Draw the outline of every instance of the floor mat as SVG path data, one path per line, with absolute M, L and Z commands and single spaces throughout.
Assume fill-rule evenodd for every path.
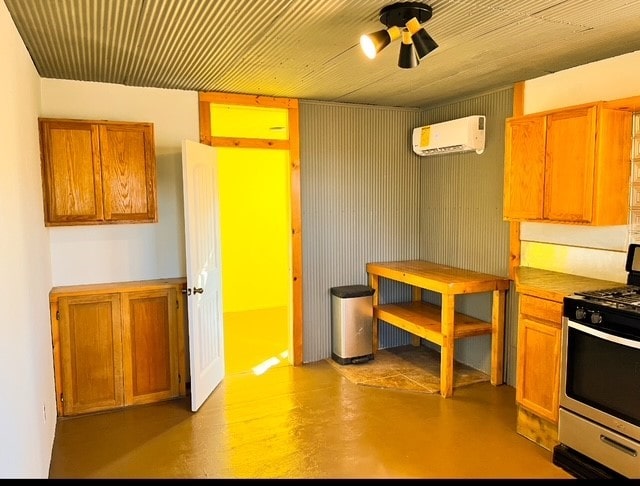
M 353 383 L 362 385 L 386 388 L 391 388 L 428 393 L 440 393 L 440 352 L 421 346 L 406 345 L 377 351 L 374 359 L 363 363 L 341 365 L 331 358 L 327 359 L 338 372 Z M 490 380 L 487 374 L 456 361 L 454 365 L 454 388 Z

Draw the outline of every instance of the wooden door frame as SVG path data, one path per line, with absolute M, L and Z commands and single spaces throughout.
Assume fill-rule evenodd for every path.
M 515 281 L 516 275 L 516 269 L 520 266 L 521 260 L 520 221 L 510 221 L 509 244 L 510 253 L 509 258 L 509 275 L 510 279 Z M 513 117 L 523 116 L 524 112 L 524 82 L 519 82 L 514 84 L 513 101 Z
M 298 99 L 294 99 L 212 92 L 199 92 L 199 120 L 200 142 L 215 147 L 276 149 L 289 151 L 291 196 L 290 203 L 291 210 L 292 286 L 292 336 L 290 345 L 293 355 L 289 358 L 291 363 L 296 366 L 303 364 L 303 337 L 302 238 L 300 189 L 299 119 Z M 289 140 L 261 139 L 230 137 L 212 137 L 211 132 L 211 115 L 210 106 L 212 104 L 229 104 L 258 107 L 273 108 L 288 108 L 289 120 Z

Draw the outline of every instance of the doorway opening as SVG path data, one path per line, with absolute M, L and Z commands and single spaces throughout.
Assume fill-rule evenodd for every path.
M 299 175 L 298 100 L 215 93 L 200 93 L 200 142 L 218 148 L 222 263 L 225 358 L 226 373 L 252 372 L 259 374 L 274 366 L 302 364 L 302 273 Z

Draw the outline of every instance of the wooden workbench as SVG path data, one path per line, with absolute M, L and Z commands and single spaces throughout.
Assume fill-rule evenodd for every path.
M 415 335 L 413 344 L 418 345 L 420 338 L 439 345 L 441 349 L 440 377 L 441 381 L 441 396 L 446 397 L 453 395 L 453 380 L 454 346 L 455 339 L 487 334 L 491 334 L 491 384 L 496 385 L 503 384 L 504 330 L 505 295 L 510 283 L 509 279 L 419 260 L 367 263 L 366 268 L 369 278 L 369 285 L 374 289 L 373 302 L 373 346 L 374 354 L 378 349 L 378 321 L 381 320 Z M 479 293 L 492 292 L 492 322 L 486 322 L 467 315 L 455 312 L 455 295 Z M 386 278 L 412 286 L 412 302 L 383 304 L 379 303 L 379 278 Z M 442 298 L 441 307 L 422 301 L 422 289 L 440 293 Z

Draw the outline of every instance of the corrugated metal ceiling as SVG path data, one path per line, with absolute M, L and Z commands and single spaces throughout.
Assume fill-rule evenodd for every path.
M 426 3 L 433 8 L 433 17 L 423 25 L 440 46 L 411 70 L 397 68 L 399 41 L 389 46 L 371 61 L 360 52 L 359 35 L 381 29 L 379 9 L 394 2 L 363 0 L 55 0 L 4 0 L 41 77 L 114 83 L 126 85 L 200 91 L 214 91 L 389 106 L 426 107 L 452 101 L 567 68 L 640 49 L 640 0 L 524 0 L 498 1 L 434 0 Z

